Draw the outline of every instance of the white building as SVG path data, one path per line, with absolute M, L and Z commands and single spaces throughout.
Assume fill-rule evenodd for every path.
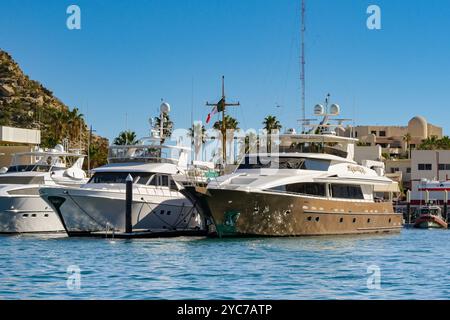
M 421 180 L 439 181 L 441 182 L 450 180 L 450 150 L 412 150 L 411 169 L 411 183 L 412 187 L 411 189 L 412 193 L 411 198 L 413 204 L 417 204 L 424 199 L 424 193 L 419 191 Z M 435 200 L 442 201 L 444 198 L 444 193 L 440 192 L 433 192 L 430 196 L 430 200 Z

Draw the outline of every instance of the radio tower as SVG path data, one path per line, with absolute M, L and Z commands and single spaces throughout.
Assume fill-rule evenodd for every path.
M 301 11 L 301 85 L 302 95 L 301 99 L 302 117 L 302 133 L 304 132 L 305 126 L 306 113 L 305 96 L 305 33 L 306 29 L 305 24 L 305 0 L 302 0 Z

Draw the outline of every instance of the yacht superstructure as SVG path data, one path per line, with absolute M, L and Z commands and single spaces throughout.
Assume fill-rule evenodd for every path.
M 60 144 L 53 149 L 45 150 L 40 149 L 35 151 L 15 154 L 8 170 L 0 176 L 0 233 L 33 233 L 64 232 L 65 230 L 59 217 L 53 210 L 39 195 L 38 189 L 42 186 L 54 186 L 58 185 L 79 186 L 87 181 L 85 173 L 82 169 L 84 154 L 66 152 Z

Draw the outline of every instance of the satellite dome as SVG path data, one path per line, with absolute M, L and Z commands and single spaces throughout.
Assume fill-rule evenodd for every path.
M 323 105 L 319 104 L 317 104 L 314 108 L 314 115 L 323 115 L 324 111 L 324 109 Z
M 54 148 L 55 151 L 58 152 L 64 152 L 64 148 L 63 145 L 59 144 L 57 144 Z
M 333 115 L 339 115 L 340 111 L 340 106 L 336 104 L 332 104 L 330 107 L 330 114 Z
M 161 112 L 166 114 L 170 112 L 170 105 L 166 102 L 162 102 L 161 107 L 160 105 L 160 110 Z

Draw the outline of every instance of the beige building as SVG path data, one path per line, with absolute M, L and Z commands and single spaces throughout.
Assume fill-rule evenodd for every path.
M 0 126 L 0 168 L 9 166 L 11 161 L 11 155 L 18 152 L 24 152 L 31 151 L 35 146 L 39 145 L 41 141 L 40 130 L 26 129 L 17 128 L 4 126 Z
M 391 157 L 398 158 L 402 155 L 405 155 L 407 151 L 407 143 L 405 140 L 405 136 L 410 135 L 410 142 L 409 142 L 411 149 L 414 149 L 421 144 L 423 140 L 429 137 L 434 136 L 441 138 L 443 134 L 442 128 L 431 124 L 422 116 L 415 116 L 409 121 L 407 126 L 364 126 L 348 127 L 343 130 L 338 132 L 339 135 L 352 136 L 359 139 L 361 142 L 371 146 L 376 145 L 380 145 L 382 148 L 382 153 L 388 153 Z
M 412 150 L 411 169 L 411 177 L 412 189 L 413 191 L 417 190 L 417 186 L 421 179 L 444 181 L 450 180 L 450 150 Z
M 407 189 L 411 189 L 411 170 L 412 172 L 411 163 L 411 159 L 388 159 L 384 161 L 386 170 L 387 176 L 394 180 L 399 182 L 401 181 L 404 188 Z

